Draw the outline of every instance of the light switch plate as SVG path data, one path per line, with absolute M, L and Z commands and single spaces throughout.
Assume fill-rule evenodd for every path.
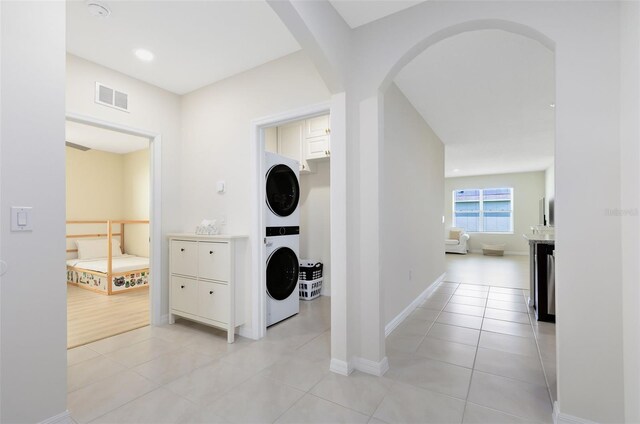
M 17 207 L 13 206 L 15 207 L 11 207 L 11 232 L 19 232 L 32 231 L 32 207 Z
M 220 193 L 224 193 L 225 191 L 225 181 L 223 180 L 219 180 L 221 181 L 217 181 L 216 186 L 217 192 Z

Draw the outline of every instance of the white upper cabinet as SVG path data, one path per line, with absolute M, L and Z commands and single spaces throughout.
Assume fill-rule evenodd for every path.
M 314 160 L 328 158 L 330 155 L 330 140 L 329 115 L 323 115 L 270 128 L 265 128 L 265 150 L 271 152 L 276 153 L 295 160 L 299 162 L 300 166 L 299 171 L 302 174 L 314 172 L 315 165 Z
M 304 154 L 307 160 L 328 158 L 330 155 L 330 138 L 329 115 L 324 115 L 305 120 L 305 131 Z
M 277 153 L 284 156 L 295 160 L 300 163 L 299 171 L 302 173 L 311 172 L 309 165 L 304 156 L 304 148 L 303 144 L 304 136 L 304 121 L 300 121 L 284 125 L 278 127 L 277 136 Z
M 322 136 L 327 135 L 329 131 L 329 115 L 325 115 L 321 116 L 315 117 L 305 120 L 305 136 L 306 138 Z

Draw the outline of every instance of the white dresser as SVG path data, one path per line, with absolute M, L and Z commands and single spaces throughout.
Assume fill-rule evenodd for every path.
M 178 316 L 226 330 L 228 335 L 228 342 L 233 344 L 235 328 L 244 323 L 242 288 L 238 281 L 238 271 L 236 261 L 241 244 L 246 240 L 245 236 L 220 235 L 170 234 L 170 287 L 169 291 L 170 323 L 174 324 L 176 316 Z

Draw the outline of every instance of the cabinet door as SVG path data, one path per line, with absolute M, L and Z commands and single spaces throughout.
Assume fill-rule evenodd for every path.
M 198 259 L 197 246 L 197 242 L 193 241 L 171 240 L 170 254 L 171 256 L 170 264 L 171 268 L 170 272 L 173 274 L 180 274 L 195 277 L 197 272 L 197 263 Z
M 325 115 L 312 118 L 305 120 L 305 138 L 327 135 L 329 134 L 329 115 Z
M 223 323 L 229 323 L 230 308 L 229 287 L 227 284 L 199 281 L 198 292 L 198 315 L 203 317 Z
M 199 242 L 198 251 L 198 274 L 199 278 L 223 281 L 229 281 L 230 275 L 230 252 L 228 243 L 212 242 Z
M 197 314 L 198 281 L 196 280 L 190 279 L 172 275 L 171 278 L 171 303 L 170 308 L 176 310 L 193 314 Z
M 306 159 L 314 159 L 325 158 L 329 156 L 329 141 L 330 135 L 323 135 L 323 136 L 308 138 L 306 140 Z

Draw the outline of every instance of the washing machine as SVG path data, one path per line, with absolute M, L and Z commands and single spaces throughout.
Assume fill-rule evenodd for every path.
M 277 228 L 298 227 L 300 222 L 299 202 L 300 198 L 299 171 L 299 163 L 292 159 L 269 152 L 265 152 L 265 160 L 267 172 L 265 177 L 266 193 L 266 202 L 265 225 L 268 228 Z M 287 232 L 286 230 L 279 230 L 283 234 Z
M 286 228 L 285 234 L 266 237 L 266 282 L 267 302 L 266 306 L 267 318 L 267 327 L 299 313 L 299 293 L 298 289 L 299 269 L 299 237 L 297 227 L 288 226 L 279 228 Z

